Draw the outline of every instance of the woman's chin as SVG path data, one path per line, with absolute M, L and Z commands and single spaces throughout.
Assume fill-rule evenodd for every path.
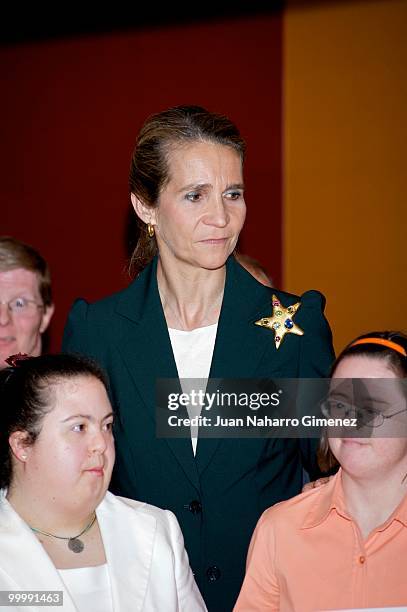
M 230 253 L 224 251 L 222 252 L 214 253 L 209 253 L 204 255 L 202 254 L 197 258 L 197 262 L 200 267 L 207 270 L 216 270 L 223 267 L 225 265 Z

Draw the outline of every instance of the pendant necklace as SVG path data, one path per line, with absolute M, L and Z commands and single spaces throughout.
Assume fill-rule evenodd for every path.
M 77 535 L 72 537 L 64 537 L 55 535 L 38 529 L 30 526 L 30 528 L 33 532 L 42 534 L 46 536 L 69 541 L 68 542 L 68 547 L 72 552 L 77 553 L 81 553 L 84 549 L 85 546 L 82 540 L 78 539 L 83 535 L 89 531 L 93 525 L 96 519 L 96 514 L 95 511 L 91 520 L 87 526 Z

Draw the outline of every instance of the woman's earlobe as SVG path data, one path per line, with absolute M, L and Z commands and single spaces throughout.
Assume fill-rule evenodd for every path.
M 151 222 L 151 208 L 145 205 L 135 194 L 131 193 L 131 199 L 132 205 L 136 214 L 143 222 L 147 224 Z
M 25 462 L 28 457 L 28 453 L 27 436 L 27 432 L 21 431 L 15 431 L 10 435 L 9 440 L 9 444 L 14 456 L 20 461 Z

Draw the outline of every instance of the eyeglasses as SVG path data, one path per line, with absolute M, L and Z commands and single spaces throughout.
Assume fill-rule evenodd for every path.
M 373 428 L 382 426 L 384 424 L 385 420 L 407 411 L 407 408 L 395 412 L 391 414 L 385 414 L 381 411 L 371 407 L 360 407 L 338 400 L 326 399 L 321 404 L 321 410 L 324 416 L 331 418 L 357 418 L 358 427 L 365 426 Z
M 18 297 L 8 301 L 4 300 L 0 301 L 0 304 L 4 304 L 8 306 L 9 311 L 18 316 L 21 315 L 28 315 L 32 314 L 39 308 L 43 308 L 43 304 L 39 304 L 34 300 L 29 299 L 21 297 Z

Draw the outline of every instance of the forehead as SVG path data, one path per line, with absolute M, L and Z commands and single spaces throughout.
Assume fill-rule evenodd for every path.
M 22 268 L 17 268 L 12 270 L 2 271 L 0 269 L 0 291 L 13 293 L 15 295 L 24 292 L 24 293 L 28 292 L 34 295 L 39 295 L 39 280 L 36 272 Z
M 169 150 L 167 156 L 167 160 L 169 172 L 169 181 L 182 182 L 187 179 L 192 182 L 195 180 L 203 181 L 213 179 L 213 175 L 229 177 L 236 181 L 241 180 L 242 172 L 242 165 L 240 156 L 236 150 L 229 146 L 213 143 L 201 141 L 195 141 L 191 143 L 175 143 Z
M 52 403 L 54 408 L 53 412 L 67 414 L 71 412 L 85 414 L 98 414 L 101 412 L 106 413 L 106 407 L 110 407 L 110 405 L 105 388 L 101 381 L 95 377 L 90 375 L 80 375 L 70 378 L 62 378 L 55 380 L 52 386 Z
M 397 378 L 396 374 L 389 364 L 386 359 L 368 356 L 366 355 L 352 355 L 344 358 L 338 365 L 333 374 L 333 378 Z
M 389 365 L 386 359 L 372 357 L 364 355 L 347 356 L 340 362 L 334 373 L 330 387 L 330 393 L 337 397 L 345 398 L 352 403 L 359 404 L 369 400 L 377 403 L 372 405 L 379 410 L 388 405 L 398 405 L 402 402 L 405 402 L 406 390 L 403 379 L 400 379 Z

